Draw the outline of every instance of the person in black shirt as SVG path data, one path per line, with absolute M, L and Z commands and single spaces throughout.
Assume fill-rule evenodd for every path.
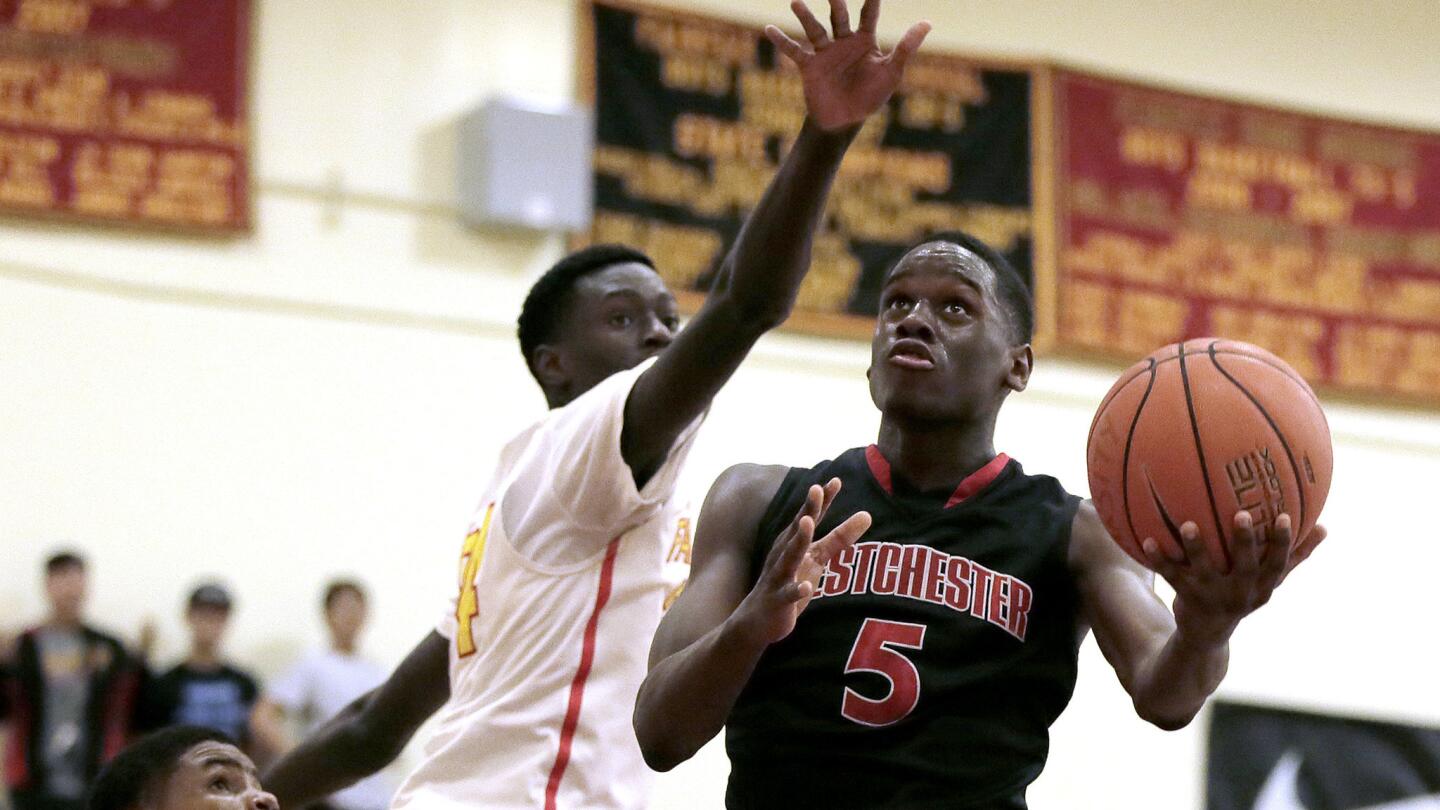
M 1193 521 L 1178 529 L 1185 558 L 1169 560 L 1151 539 L 1143 544 L 1151 564 L 1177 592 L 1172 613 L 1153 592 L 1153 575 L 1126 555 L 1106 532 L 1092 504 L 1067 493 L 1054 478 L 1030 474 L 993 447 L 995 420 L 1009 394 L 1025 389 L 1032 367 L 1033 309 L 1024 280 L 1002 255 L 971 236 L 956 233 L 929 237 L 902 257 L 883 282 L 869 375 L 872 398 L 883 414 L 878 441 L 807 470 L 741 464 L 720 476 L 703 506 L 689 583 L 658 629 L 634 717 L 638 740 L 649 765 L 663 771 L 690 757 L 724 726 L 731 766 L 727 807 L 977 808 L 1023 810 L 1027 786 L 1041 773 L 1048 751 L 1048 729 L 1072 697 L 1079 644 L 1091 629 L 1143 719 L 1167 730 L 1192 720 L 1227 671 L 1229 637 L 1241 619 L 1267 601 L 1284 576 L 1325 537 L 1319 526 L 1292 553 L 1289 517 L 1281 516 L 1269 532 L 1254 531 L 1248 513 L 1234 515 L 1233 568 L 1209 559 Z M 836 42 L 849 33 L 842 18 L 834 21 Z
M 147 683 L 140 710 L 140 729 L 150 730 L 176 725 L 200 726 L 222 732 L 245 745 L 248 741 L 250 714 L 260 691 L 256 680 L 249 674 L 227 663 L 221 656 L 221 646 L 232 612 L 233 602 L 228 592 L 219 584 L 206 584 L 197 588 L 188 599 L 186 618 L 191 634 L 191 645 L 187 658 L 172 669 Z
M 141 669 L 136 658 L 143 658 L 148 642 L 143 640 L 135 656 L 117 639 L 93 627 L 83 615 L 89 589 L 87 563 L 77 552 L 60 552 L 45 563 L 45 589 L 50 611 L 44 623 L 20 635 L 13 650 L 0 651 L 0 732 L 8 728 L 4 774 L 15 810 L 74 810 L 82 806 L 86 786 L 105 763 L 122 749 L 129 739 Z

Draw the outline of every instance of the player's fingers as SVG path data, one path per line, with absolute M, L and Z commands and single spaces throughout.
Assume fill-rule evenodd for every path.
M 774 573 L 778 580 L 786 582 L 794 580 L 800 564 L 810 548 L 815 524 L 811 516 L 804 516 L 800 520 L 788 546 L 784 551 Z
M 801 44 L 788 36 L 776 26 L 768 25 L 764 31 L 766 36 L 776 48 L 780 52 L 798 65 L 803 65 L 810 55 Z
M 1234 515 L 1232 537 L 1229 546 L 1236 571 L 1251 572 L 1258 568 L 1264 549 L 1264 540 L 1261 532 L 1255 531 L 1252 518 L 1248 511 L 1241 510 Z
M 909 29 L 887 58 L 892 68 L 897 71 L 903 71 L 907 62 L 920 47 L 931 29 L 931 24 L 927 21 L 916 24 Z
M 1187 521 L 1180 526 L 1179 537 L 1180 545 L 1184 555 L 1183 563 L 1193 568 L 1200 567 L 1211 569 L 1215 567 L 1200 537 L 1198 525 L 1192 521 Z
M 1168 581 L 1172 581 L 1172 576 L 1177 570 L 1176 565 L 1161 548 L 1160 544 L 1154 538 L 1145 538 L 1141 543 L 1141 549 L 1151 569 Z
M 872 516 L 867 512 L 861 511 L 851 516 L 830 532 L 823 538 L 812 545 L 811 556 L 817 563 L 824 565 L 843 549 L 854 544 L 872 526 Z
M 842 486 L 841 480 L 837 477 L 830 480 L 824 485 L 821 505 L 819 511 L 815 516 L 817 525 L 823 521 L 826 514 L 841 490 Z
M 847 4 L 847 0 L 829 0 L 832 36 L 836 39 L 852 35 Z
M 1260 562 L 1261 568 L 1264 574 L 1278 581 L 1288 566 L 1292 541 L 1292 528 L 1290 516 L 1282 513 L 1275 520 L 1269 531 Z
M 774 570 L 785 549 L 789 547 L 795 532 L 795 524 L 792 523 L 779 533 L 772 543 L 766 555 L 762 568 L 762 576 Z
M 807 601 L 814 595 L 814 584 L 807 580 L 791 582 L 780 591 L 780 600 L 785 603 L 794 603 Z
M 791 5 L 792 10 L 795 14 L 812 46 L 817 50 L 831 43 L 830 39 L 823 26 L 802 0 L 794 0 Z
M 824 491 L 819 485 L 811 485 L 807 491 L 806 496 L 791 525 L 797 525 L 800 519 L 807 516 L 814 519 L 819 513 L 824 496 Z
M 859 32 L 872 34 L 876 34 L 880 13 L 880 8 L 881 4 L 880 0 L 865 0 L 862 7 L 860 19 Z

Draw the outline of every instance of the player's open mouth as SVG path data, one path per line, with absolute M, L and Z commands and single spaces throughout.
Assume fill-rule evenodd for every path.
M 933 370 L 935 366 L 934 358 L 929 348 L 919 341 L 911 339 L 902 339 L 894 344 L 890 350 L 887 359 L 892 365 L 912 370 Z

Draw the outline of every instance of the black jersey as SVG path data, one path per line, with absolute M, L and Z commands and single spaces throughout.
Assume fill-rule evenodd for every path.
M 1041 772 L 1048 750 L 1048 729 L 1073 695 L 1080 638 L 1077 594 L 1067 566 L 1067 547 L 1078 500 L 1051 477 L 1025 475 L 1020 464 L 1002 455 L 964 482 L 948 501 L 893 491 L 887 462 L 874 446 L 853 449 L 810 470 L 790 470 L 761 522 L 751 574 L 756 578 L 772 541 L 795 516 L 810 486 L 839 477 L 844 486 L 816 533 L 817 538 L 859 510 L 870 511 L 875 523 L 861 541 L 834 559 L 791 635 L 766 651 L 728 719 L 725 745 L 733 765 L 726 800 L 729 808 L 1025 808 L 1025 789 Z

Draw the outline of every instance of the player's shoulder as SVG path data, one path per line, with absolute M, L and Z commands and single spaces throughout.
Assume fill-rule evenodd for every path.
M 1093 502 L 1089 498 L 1080 500 L 1072 521 L 1068 559 L 1071 569 L 1079 573 L 1117 566 L 1128 567 L 1134 564 L 1112 538 L 1099 516 Z
M 763 510 L 793 469 L 784 465 L 742 463 L 731 466 L 721 473 L 712 486 L 705 502 L 704 511 L 736 511 Z

